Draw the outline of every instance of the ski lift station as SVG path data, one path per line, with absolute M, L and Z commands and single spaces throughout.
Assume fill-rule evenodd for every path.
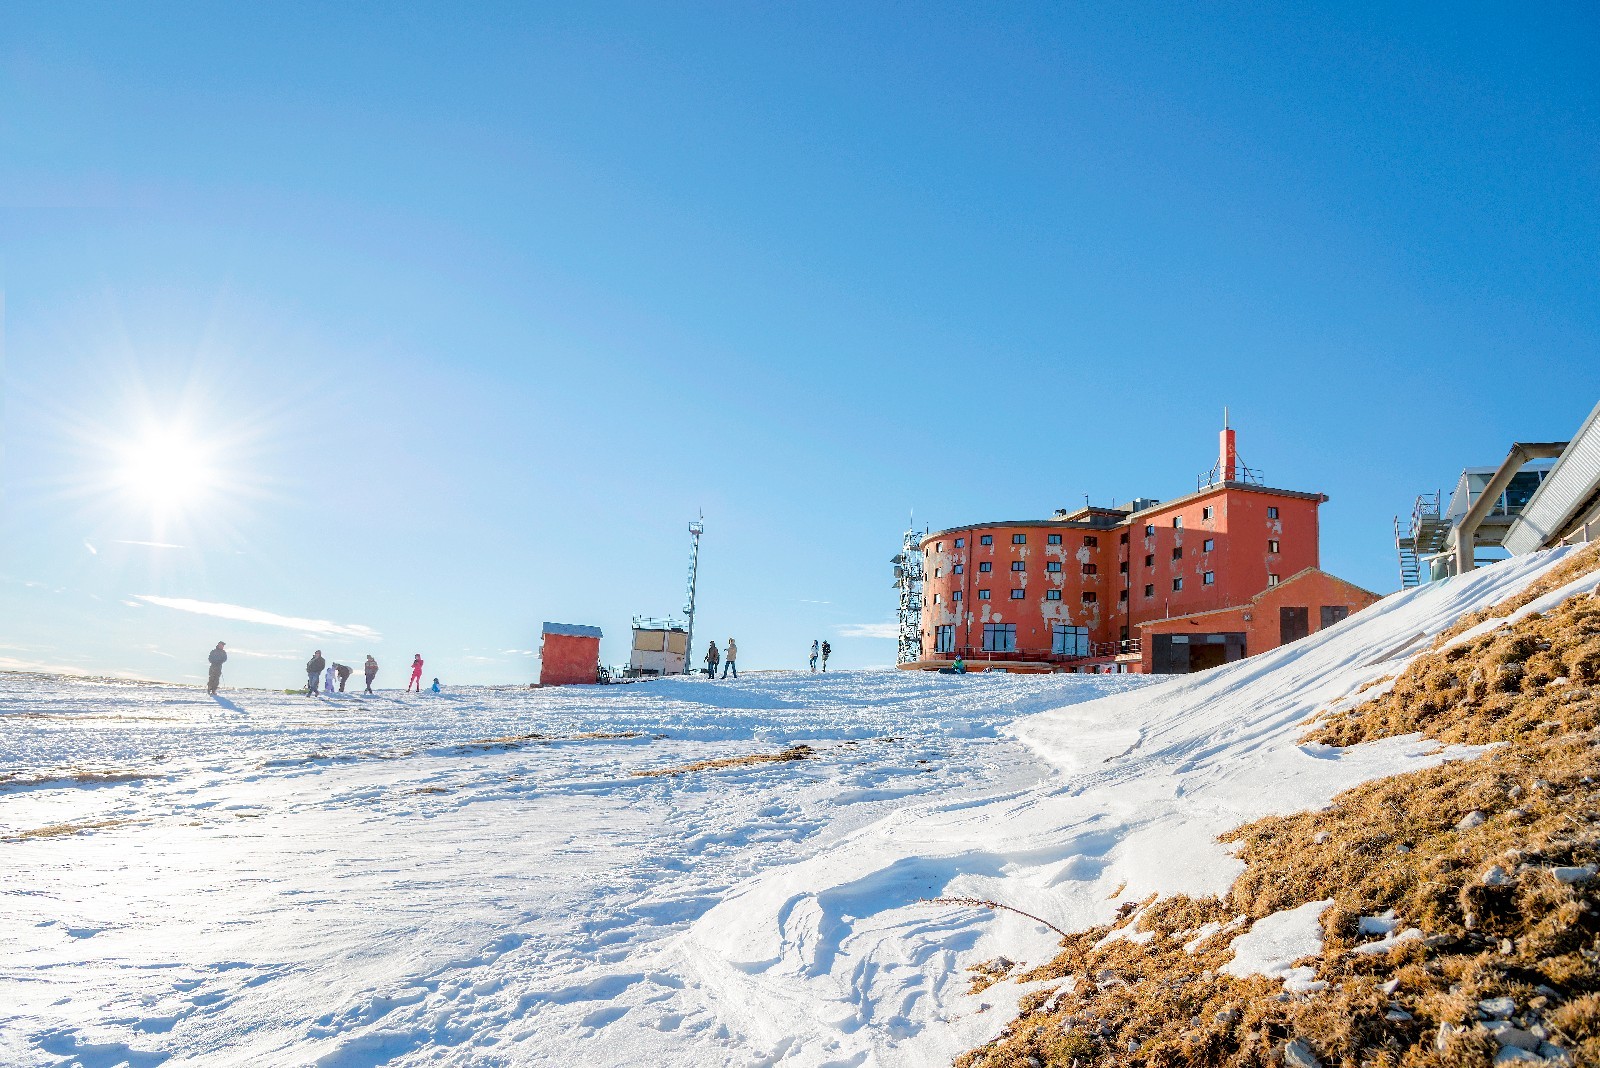
M 635 677 L 648 677 L 684 674 L 687 661 L 688 643 L 687 622 L 673 619 L 655 619 L 636 616 L 632 622 L 632 640 L 629 665 L 629 675 Z
M 599 648 L 602 632 L 599 627 L 545 622 L 542 626 L 540 686 L 547 686 L 597 683 L 599 675 Z

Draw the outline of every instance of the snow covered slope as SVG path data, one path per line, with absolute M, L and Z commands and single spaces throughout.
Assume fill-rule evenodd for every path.
M 1396 596 L 1296 645 L 1201 675 L 1165 680 L 1077 676 L 945 676 L 888 672 L 763 675 L 725 684 L 677 679 L 631 687 L 556 691 L 468 690 L 442 696 L 309 699 L 242 690 L 217 703 L 190 689 L 0 674 L 0 946 L 0 1063 L 24 1065 L 536 1065 L 937 1065 L 1000 1029 L 1021 993 L 1011 981 L 971 996 L 964 967 L 999 955 L 1036 962 L 1054 953 L 1049 931 L 1013 914 L 923 903 L 936 895 L 999 899 L 1069 929 L 1105 921 L 1119 903 L 1159 892 L 1224 891 L 1239 868 L 1214 835 L 1260 815 L 1315 807 L 1354 783 L 1448 758 L 1414 737 L 1338 751 L 1294 744 L 1312 713 L 1395 671 L 1463 612 L 1506 598 L 1556 562 L 1555 554 L 1521 559 Z M 796 741 L 816 746 L 816 760 L 650 779 L 632 772 L 775 749 Z

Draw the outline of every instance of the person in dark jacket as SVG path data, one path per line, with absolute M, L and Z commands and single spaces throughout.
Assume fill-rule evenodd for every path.
M 338 692 L 345 693 L 347 680 L 353 673 L 353 669 L 346 665 L 335 663 L 334 666 L 338 684 Z
M 368 654 L 365 661 L 364 670 L 366 686 L 365 694 L 373 694 L 372 685 L 373 681 L 379 669 L 378 665 L 374 657 L 370 654 Z
M 821 645 L 821 670 L 826 673 L 828 659 L 831 653 L 831 646 L 829 642 L 823 641 Z
M 714 680 L 717 676 L 717 672 L 721 657 L 717 646 L 714 641 L 709 643 L 708 650 L 705 656 L 705 662 L 707 666 L 706 672 L 709 678 Z
M 227 654 L 225 650 L 225 643 L 219 641 L 214 649 L 208 654 L 209 668 L 207 684 L 208 694 L 215 695 L 220 685 L 222 666 L 227 661 Z
M 306 696 L 313 696 L 319 694 L 320 677 L 326 666 L 326 662 L 320 650 L 315 650 L 313 657 L 305 664 L 308 677 Z

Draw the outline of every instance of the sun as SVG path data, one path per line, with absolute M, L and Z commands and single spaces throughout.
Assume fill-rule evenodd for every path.
M 181 427 L 161 427 L 150 429 L 120 450 L 116 481 L 127 495 L 158 514 L 177 513 L 198 504 L 214 486 L 215 475 L 210 465 L 210 450 Z

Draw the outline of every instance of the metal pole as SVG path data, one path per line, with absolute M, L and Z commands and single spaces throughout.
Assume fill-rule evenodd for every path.
M 684 675 L 693 674 L 694 653 L 693 638 L 696 598 L 698 554 L 700 538 L 703 531 L 703 512 L 700 519 L 689 524 L 689 531 L 692 537 L 691 556 L 688 578 L 688 602 L 685 608 L 687 620 L 686 653 Z

